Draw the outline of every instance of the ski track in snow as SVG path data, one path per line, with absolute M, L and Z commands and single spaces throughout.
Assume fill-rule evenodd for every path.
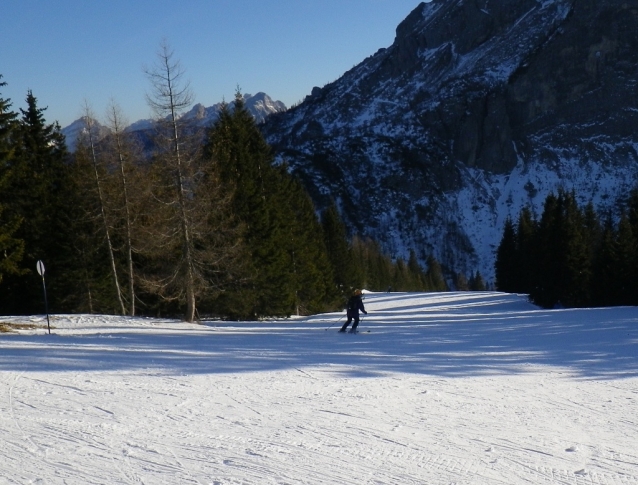
M 361 328 L 372 330 L 369 334 L 337 335 L 339 313 L 269 322 L 208 322 L 199 326 L 168 320 L 98 316 L 53 316 L 53 336 L 37 329 L 0 337 L 0 485 L 9 484 L 408 484 L 638 484 L 638 308 L 544 311 L 527 304 L 523 295 L 487 293 L 368 294 Z

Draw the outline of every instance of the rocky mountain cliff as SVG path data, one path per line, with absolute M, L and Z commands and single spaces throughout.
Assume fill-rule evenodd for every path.
M 277 153 L 303 181 L 321 209 L 334 197 L 353 232 L 372 235 L 394 256 L 403 256 L 413 247 L 422 258 L 432 253 L 451 271 L 480 271 L 489 280 L 493 278 L 493 260 L 506 216 L 516 217 L 524 204 L 531 204 L 540 215 L 546 194 L 560 187 L 575 190 L 583 203 L 592 199 L 600 210 L 615 207 L 638 180 L 638 3 L 626 0 L 437 0 L 421 4 L 397 27 L 395 43 L 364 60 L 333 83 L 313 90 L 303 103 L 266 121 L 264 132 Z

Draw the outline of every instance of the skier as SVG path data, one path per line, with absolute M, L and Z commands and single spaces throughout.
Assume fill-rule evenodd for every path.
M 366 314 L 368 314 L 364 307 L 362 300 L 362 294 L 361 290 L 357 289 L 354 293 L 349 299 L 347 303 L 347 319 L 346 321 L 339 331 L 340 332 L 345 332 L 350 323 L 354 320 L 354 322 L 350 333 L 356 333 L 360 318 L 359 317 L 359 310 Z

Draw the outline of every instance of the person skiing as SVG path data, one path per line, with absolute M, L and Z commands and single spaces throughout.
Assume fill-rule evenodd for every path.
M 359 317 L 359 311 L 361 311 L 365 314 L 367 314 L 362 301 L 362 291 L 358 289 L 354 291 L 354 293 L 349 299 L 347 303 L 347 319 L 339 331 L 340 332 L 345 332 L 350 323 L 354 320 L 350 333 L 356 333 L 360 318 Z

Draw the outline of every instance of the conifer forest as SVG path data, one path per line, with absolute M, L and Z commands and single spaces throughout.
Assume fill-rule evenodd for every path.
M 501 241 L 497 251 L 495 267 L 497 289 L 508 292 L 529 294 L 530 300 L 538 305 L 546 308 L 565 307 L 588 307 L 630 305 L 638 305 L 638 203 L 638 189 L 629 194 L 625 205 L 619 214 L 598 214 L 591 203 L 580 208 L 573 192 L 560 191 L 546 197 L 541 216 L 536 218 L 529 207 L 523 207 L 516 222 L 508 219 L 505 224 Z

